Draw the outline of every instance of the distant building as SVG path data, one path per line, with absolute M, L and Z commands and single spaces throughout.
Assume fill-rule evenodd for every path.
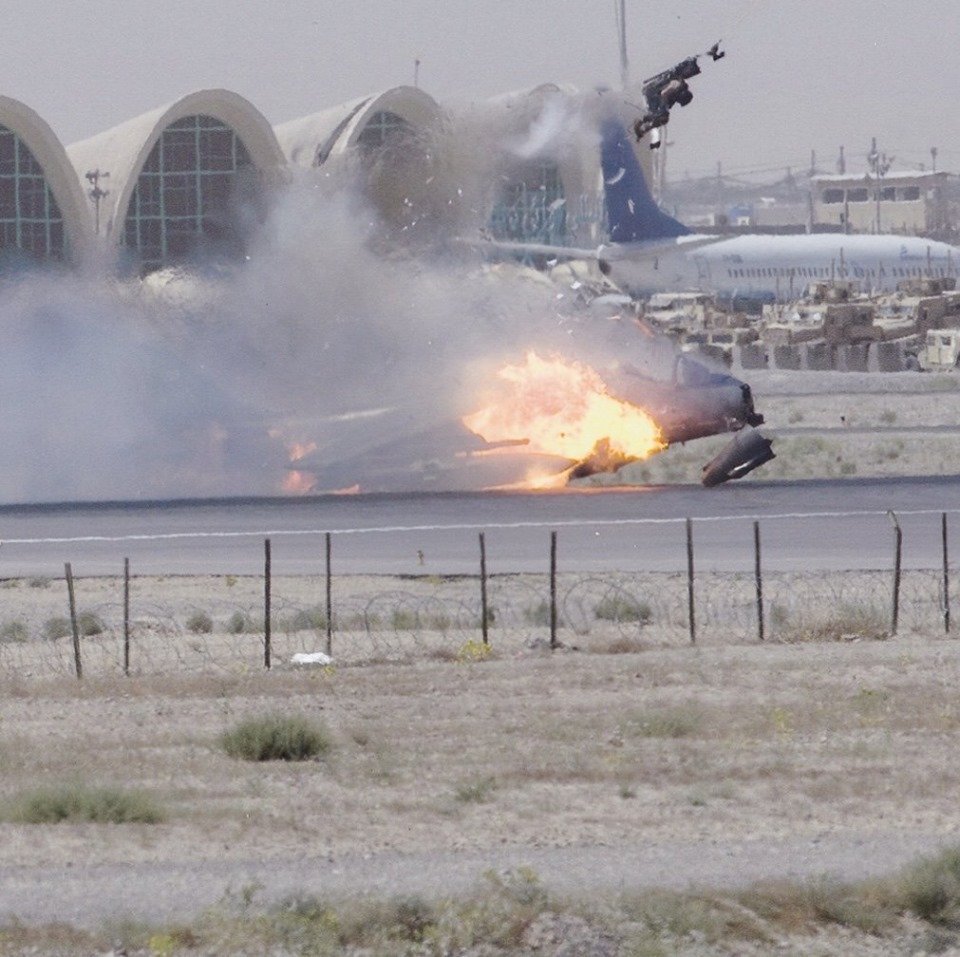
M 924 235 L 942 227 L 944 214 L 943 193 L 948 177 L 946 172 L 889 172 L 879 180 L 868 174 L 843 174 L 817 175 L 811 178 L 815 224 L 845 228 L 852 232 L 898 232 Z

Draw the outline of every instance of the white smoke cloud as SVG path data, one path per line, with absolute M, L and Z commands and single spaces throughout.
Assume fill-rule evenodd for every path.
M 98 275 L 23 275 L 0 282 L 0 319 L 5 333 L 4 374 L 0 382 L 0 501 L 105 500 L 277 493 L 286 474 L 286 444 L 314 445 L 308 464 L 349 484 L 378 488 L 384 477 L 363 474 L 379 448 L 395 473 L 410 469 L 409 488 L 417 488 L 425 469 L 454 456 L 466 437 L 457 419 L 473 409 L 479 392 L 496 367 L 532 348 L 622 359 L 624 329 L 566 315 L 557 286 L 472 262 L 408 252 L 381 243 L 384 225 L 356 190 L 342 189 L 335 170 L 304 172 L 274 194 L 267 218 L 249 242 L 247 262 L 187 273 L 171 271 L 140 280 L 114 281 L 105 270 Z M 482 182 L 489 172 L 491 150 L 472 149 L 489 131 L 487 117 L 471 131 L 462 125 L 443 134 L 458 139 L 423 175 L 433 181 L 411 204 L 411 227 L 422 216 L 447 237 L 477 213 Z M 549 102 L 519 155 L 533 155 L 574 121 L 572 114 L 556 113 Z M 424 195 L 439 208 L 423 210 Z

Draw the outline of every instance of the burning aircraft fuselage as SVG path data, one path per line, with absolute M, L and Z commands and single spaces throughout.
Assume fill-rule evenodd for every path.
M 497 372 L 475 411 L 459 420 L 444 420 L 411 438 L 389 437 L 389 423 L 403 413 L 396 409 L 386 417 L 379 441 L 371 442 L 366 451 L 347 460 L 330 458 L 323 447 L 292 445 L 288 492 L 350 489 L 362 491 L 462 490 L 492 488 L 560 488 L 572 481 L 602 472 L 614 473 L 624 466 L 663 451 L 670 445 L 731 431 L 735 439 L 703 469 L 703 483 L 709 487 L 744 475 L 773 457 L 770 441 L 754 430 L 764 419 L 756 412 L 750 386 L 727 373 L 716 372 L 685 356 L 676 359 L 672 382 L 647 378 L 628 365 L 598 371 L 583 362 L 529 352 L 522 360 L 506 364 Z
M 562 474 L 563 482 L 602 472 L 615 472 L 627 464 L 650 457 L 672 444 L 755 427 L 763 423 L 763 416 L 756 412 L 750 386 L 727 373 L 717 372 L 686 356 L 677 356 L 670 383 L 651 379 L 627 365 L 600 373 L 582 363 L 566 361 L 557 355 L 545 360 L 535 353 L 528 353 L 525 363 L 505 366 L 497 375 L 500 391 L 490 404 L 462 421 L 469 429 L 488 441 L 526 443 L 532 452 L 556 455 L 572 462 Z M 773 456 L 769 441 L 758 434 L 749 442 L 734 442 L 704 468 L 704 485 L 714 485 L 746 474 Z
M 702 480 L 704 485 L 711 487 L 745 475 L 773 458 L 772 442 L 755 429 L 764 422 L 764 416 L 756 411 L 751 388 L 748 384 L 726 373 L 712 371 L 695 360 L 680 356 L 675 367 L 673 383 L 662 383 L 627 373 L 617 379 L 616 389 L 626 400 L 642 405 L 659 425 L 666 446 L 729 432 L 737 433 L 729 445 L 703 467 Z

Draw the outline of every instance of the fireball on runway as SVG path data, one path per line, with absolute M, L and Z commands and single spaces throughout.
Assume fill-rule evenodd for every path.
M 522 364 L 507 365 L 497 372 L 497 382 L 488 403 L 478 411 L 464 417 L 463 423 L 471 431 L 491 443 L 508 442 L 515 452 L 520 444 L 531 453 L 546 454 L 568 460 L 570 466 L 550 478 L 554 484 L 565 484 L 570 476 L 581 477 L 601 471 L 615 471 L 627 463 L 643 459 L 667 447 L 656 422 L 642 408 L 612 396 L 600 375 L 588 365 L 555 355 L 545 359 L 530 351 Z M 545 487 L 544 476 L 532 468 L 523 484 L 529 487 Z

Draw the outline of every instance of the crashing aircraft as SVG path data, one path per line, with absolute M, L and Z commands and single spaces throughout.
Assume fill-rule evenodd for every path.
M 732 431 L 735 439 L 703 469 L 702 482 L 709 487 L 744 476 L 774 457 L 771 441 L 755 430 L 764 420 L 755 408 L 750 386 L 729 374 L 715 371 L 686 354 L 675 357 L 671 379 L 661 381 L 643 373 L 628 361 L 595 370 L 581 361 L 528 354 L 525 361 L 504 367 L 491 385 L 498 397 L 489 405 L 479 398 L 476 413 L 455 418 L 438 409 L 407 409 L 400 407 L 366 410 L 315 423 L 311 433 L 322 438 L 301 450 L 288 466 L 295 480 L 287 484 L 287 491 L 349 491 L 378 492 L 556 488 L 601 472 L 612 472 L 679 443 Z M 638 346 L 643 335 L 635 329 Z
M 707 487 L 745 476 L 774 457 L 771 441 L 755 429 L 763 423 L 747 383 L 685 355 L 671 357 L 668 374 L 659 379 L 636 368 L 651 346 L 649 334 L 629 318 L 616 321 L 584 316 L 563 329 L 566 359 L 551 349 L 547 357 L 530 352 L 491 375 L 491 401 L 477 395 L 477 410 L 454 416 L 445 403 L 350 410 L 312 425 L 310 443 L 298 442 L 290 463 L 289 491 L 452 491 L 497 488 L 555 488 L 600 472 L 612 472 L 675 444 L 729 432 L 735 435 L 729 445 L 703 468 L 702 481 Z M 641 246 L 645 254 L 686 238 L 687 229 L 655 207 L 622 122 L 612 117 L 601 123 L 601 154 L 611 245 L 595 250 L 506 242 L 468 244 L 493 251 L 554 256 L 561 260 L 590 259 L 617 278 L 619 253 Z M 645 82 L 646 111 L 640 122 L 659 128 L 673 104 L 690 102 L 686 81 L 700 72 L 695 56 Z M 717 60 L 724 56 L 717 43 L 706 54 Z M 690 247 L 716 239 L 687 240 Z

